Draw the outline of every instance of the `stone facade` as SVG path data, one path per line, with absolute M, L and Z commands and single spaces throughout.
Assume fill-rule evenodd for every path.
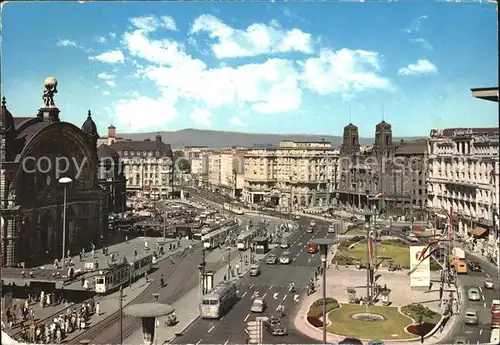
M 333 197 L 333 185 L 335 177 L 334 173 L 337 162 L 339 152 L 331 147 L 329 142 L 304 142 L 282 141 L 279 147 L 269 148 L 249 148 L 244 157 L 244 178 L 245 184 L 243 194 L 244 201 L 248 203 L 266 202 L 278 206 L 282 209 L 289 209 L 291 204 L 294 208 L 306 208 L 316 206 L 326 206 L 330 204 Z
M 62 256 L 62 213 L 66 205 L 66 249 L 74 254 L 92 243 L 98 244 L 107 239 L 108 221 L 108 213 L 105 194 L 98 184 L 97 173 L 97 144 L 98 134 L 90 113 L 81 129 L 59 119 L 59 110 L 53 102 L 53 95 L 49 95 L 48 106 L 43 106 L 35 117 L 23 118 L 13 117 L 6 107 L 5 99 L 3 99 L 1 111 L 2 126 L 0 205 L 4 225 L 0 230 L 1 236 L 2 254 L 1 261 L 3 266 L 15 267 L 23 263 L 27 267 L 50 262 Z M 63 185 L 58 180 L 62 177 L 72 178 L 71 184 Z M 47 85 L 47 80 L 58 85 L 52 77 L 46 80 L 47 94 L 51 85 Z M 66 204 L 63 195 L 65 185 L 67 189 Z
M 118 153 L 112 149 L 107 145 L 102 145 L 98 147 L 98 178 L 100 186 L 106 191 L 108 209 L 110 213 L 118 213 L 125 212 L 126 208 L 126 179 L 124 173 L 124 165 Z

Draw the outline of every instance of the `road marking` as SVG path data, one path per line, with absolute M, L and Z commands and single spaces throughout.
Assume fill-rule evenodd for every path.
M 283 302 L 287 297 L 286 293 L 284 297 L 283 298 Z
M 250 332 L 246 329 L 248 328 L 245 328 L 245 333 L 246 331 L 247 335 L 251 336 Z
M 480 329 L 479 334 L 480 336 L 483 332 L 483 329 Z
M 261 297 L 264 298 L 265 298 L 267 294 L 268 293 L 263 293 L 265 294 Z
M 244 292 L 241 297 L 243 297 L 249 292 Z
M 299 295 L 295 295 L 294 297 L 294 301 L 298 302 L 299 300 Z
M 273 299 L 277 299 L 279 294 L 280 293 L 274 293 L 273 295 Z
M 223 344 L 226 345 L 230 342 L 228 341 L 227 341 Z
M 487 307 L 487 305 L 488 304 L 484 303 L 484 307 Z
M 277 312 L 282 306 L 283 305 L 279 304 L 276 309 Z
M 313 259 L 309 258 L 308 262 L 312 262 L 310 261 Z
M 246 318 L 245 316 L 244 322 L 246 322 L 248 319 L 250 315 L 251 314 L 247 314 Z
M 195 344 L 198 345 L 201 343 L 202 339 L 201 339 Z
M 482 293 L 483 291 L 481 287 L 478 287 L 480 292 Z
M 272 284 L 269 288 L 270 291 L 273 287 L 273 286 Z
M 488 274 L 485 275 L 489 278 L 490 278 L 492 277 Z
M 254 285 L 255 284 L 250 285 L 249 289 L 250 288 L 251 289 L 253 289 Z
M 485 301 L 485 296 L 483 294 L 482 297 L 483 301 Z

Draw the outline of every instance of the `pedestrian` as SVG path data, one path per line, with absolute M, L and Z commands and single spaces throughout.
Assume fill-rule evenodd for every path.
M 98 317 L 100 314 L 100 304 L 98 301 L 95 306 L 95 313 Z

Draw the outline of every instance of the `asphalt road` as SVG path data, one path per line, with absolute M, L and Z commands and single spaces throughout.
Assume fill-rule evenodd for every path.
M 272 252 L 278 254 L 286 250 L 290 251 L 293 261 L 288 265 L 268 265 L 264 263 L 260 265 L 261 275 L 256 277 L 246 276 L 238 282 L 238 295 L 240 299 L 226 315 L 219 320 L 205 320 L 200 318 L 188 328 L 184 334 L 176 339 L 173 343 L 180 344 L 244 344 L 248 337 L 245 331 L 248 321 L 254 321 L 257 315 L 250 312 L 250 308 L 256 296 L 264 297 L 268 307 L 264 314 L 268 316 L 275 315 L 278 305 L 284 305 L 286 314 L 283 320 L 289 331 L 288 335 L 284 337 L 274 337 L 265 332 L 263 342 L 270 344 L 276 343 L 307 344 L 319 343 L 317 341 L 301 334 L 293 328 L 293 319 L 301 300 L 304 296 L 306 284 L 314 275 L 314 271 L 320 263 L 320 258 L 318 254 L 313 255 L 306 252 L 306 245 L 314 238 L 322 238 L 330 236 L 327 232 L 327 223 L 322 221 L 316 221 L 317 226 L 313 234 L 304 232 L 310 221 L 303 217 L 299 222 L 302 228 L 289 236 L 290 249 L 275 248 Z M 291 280 L 295 283 L 296 293 L 289 293 L 288 288 Z
M 472 261 L 478 262 L 481 266 L 483 272 L 473 272 L 469 271 L 467 275 L 460 275 L 459 280 L 463 286 L 462 293 L 464 297 L 464 303 L 457 318 L 455 326 L 442 343 L 453 343 L 457 337 L 465 337 L 472 344 L 482 344 L 489 343 L 491 334 L 491 309 L 492 299 L 500 299 L 499 280 L 497 267 L 490 263 L 471 254 L 467 254 L 466 258 Z M 466 310 L 475 310 L 479 318 L 479 325 L 475 326 L 465 325 L 464 319 Z M 467 297 L 467 287 L 478 286 L 481 292 L 481 301 L 469 301 Z M 494 289 L 484 289 L 484 282 L 486 278 L 491 278 L 497 282 Z

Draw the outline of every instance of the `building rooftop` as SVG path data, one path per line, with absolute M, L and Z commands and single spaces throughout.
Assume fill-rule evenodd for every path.
M 486 88 L 475 88 L 471 89 L 473 97 L 481 99 L 495 102 L 499 102 L 499 88 L 497 87 L 488 87 Z

